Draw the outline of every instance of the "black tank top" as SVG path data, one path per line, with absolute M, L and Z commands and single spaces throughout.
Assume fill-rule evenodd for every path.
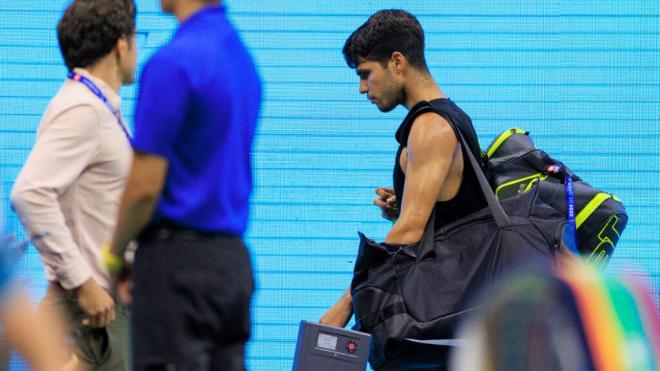
M 433 111 L 446 119 L 451 118 L 457 127 L 455 128 L 461 132 L 472 152 L 479 162 L 482 158 L 481 151 L 477 136 L 469 116 L 451 100 L 447 98 L 441 98 L 426 102 L 420 102 L 413 106 L 397 131 L 396 138 L 400 145 L 396 155 L 393 177 L 393 182 L 397 200 L 401 203 L 405 181 L 405 176 L 400 165 L 401 152 L 405 149 L 412 126 L 416 118 L 421 114 L 420 109 L 429 103 L 432 105 Z M 437 229 L 487 206 L 486 202 L 473 169 L 467 156 L 466 148 L 462 150 L 464 164 L 463 177 L 459 190 L 455 197 L 447 201 L 437 202 L 435 206 L 435 228 Z

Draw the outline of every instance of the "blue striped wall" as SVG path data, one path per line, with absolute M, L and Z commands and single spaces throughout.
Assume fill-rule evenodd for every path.
M 656 292 L 660 292 L 660 5 L 657 0 L 600 1 L 418 1 L 280 0 L 227 1 L 231 17 L 255 56 L 264 81 L 265 101 L 254 152 L 255 182 L 250 229 L 247 236 L 257 269 L 258 287 L 254 308 L 254 334 L 249 351 L 249 367 L 253 370 L 290 369 L 299 319 L 317 319 L 349 283 L 356 250 L 356 230 L 381 239 L 390 227 L 371 204 L 374 187 L 389 184 L 396 145 L 392 136 L 405 112 L 401 108 L 383 115 L 358 94 L 357 76 L 345 66 L 340 50 L 347 36 L 373 12 L 382 8 L 405 8 L 418 16 L 427 34 L 427 57 L 432 73 L 445 92 L 472 116 L 484 148 L 497 133 L 511 126 L 529 130 L 539 147 L 562 160 L 593 185 L 621 196 L 629 210 L 630 223 L 610 265 L 610 271 L 634 270 L 637 279 L 650 281 Z M 65 71 L 58 51 L 54 29 L 66 0 L 0 0 L 0 170 L 7 229 L 23 233 L 15 217 L 8 212 L 7 195 L 32 144 L 41 113 L 63 80 Z M 140 57 L 141 62 L 168 39 L 176 24 L 173 18 L 161 16 L 156 0 L 138 2 L 138 27 L 150 35 Z M 20 270 L 36 300 L 43 292 L 45 284 L 36 252 L 31 249 Z M 131 87 L 123 89 L 123 113 L 131 120 L 136 90 Z

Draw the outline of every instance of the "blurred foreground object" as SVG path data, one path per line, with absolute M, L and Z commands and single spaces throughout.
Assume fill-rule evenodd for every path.
M 16 243 L 13 234 L 0 238 L 0 319 L 4 332 L 3 352 L 9 354 L 11 347 L 15 347 L 28 362 L 32 369 L 38 371 L 64 371 L 75 370 L 78 362 L 74 355 L 65 351 L 64 346 L 59 346 L 55 333 L 50 331 L 53 325 L 49 319 L 36 316 L 34 312 L 29 299 L 12 279 L 15 269 L 27 246 L 27 241 Z M 9 369 L 8 364 L 4 363 L 0 367 L 4 369 Z M 8 358 L 2 361 L 7 362 Z
M 526 273 L 512 277 L 501 282 L 487 294 L 485 304 L 477 316 L 463 325 L 458 336 L 466 340 L 466 346 L 459 349 L 452 357 L 451 369 L 464 371 L 477 370 L 506 371 L 543 369 L 560 370 L 597 370 L 601 371 L 656 370 L 660 368 L 660 327 L 659 314 L 647 289 L 628 278 L 613 278 L 599 274 L 592 268 L 579 263 L 565 265 L 553 273 Z

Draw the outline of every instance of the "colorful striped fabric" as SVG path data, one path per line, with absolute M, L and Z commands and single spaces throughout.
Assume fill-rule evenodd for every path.
M 555 271 L 529 272 L 510 277 L 492 288 L 489 294 L 484 296 L 483 310 L 469 323 L 465 325 L 459 336 L 466 338 L 467 346 L 457 351 L 452 360 L 452 369 L 466 371 L 486 368 L 495 371 L 550 369 L 557 370 L 638 371 L 660 370 L 660 316 L 647 289 L 627 278 L 617 278 L 604 275 L 581 263 L 574 263 Z M 475 362 L 474 357 L 480 357 L 480 362 Z

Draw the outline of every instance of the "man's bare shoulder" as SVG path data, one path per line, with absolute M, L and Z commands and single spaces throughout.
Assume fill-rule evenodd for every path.
M 430 145 L 436 145 L 440 144 L 455 145 L 457 141 L 456 136 L 453 129 L 447 120 L 438 114 L 432 112 L 428 112 L 422 114 L 416 118 L 412 127 L 409 138 L 408 145 L 413 146 L 416 144 L 421 146 Z

